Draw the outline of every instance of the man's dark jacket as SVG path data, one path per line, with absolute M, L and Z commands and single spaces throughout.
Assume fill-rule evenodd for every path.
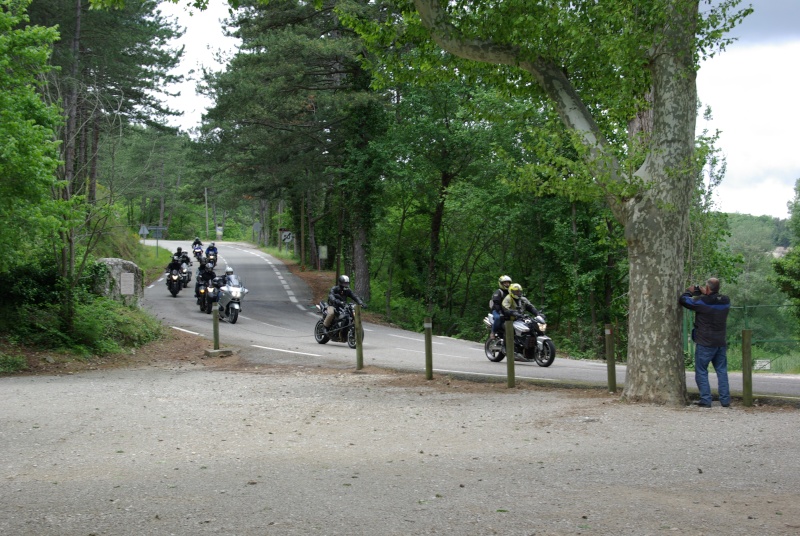
M 683 307 L 695 311 L 695 325 L 692 336 L 696 344 L 711 347 L 721 347 L 726 346 L 726 322 L 730 307 L 730 301 L 728 296 L 715 293 L 693 297 L 691 293 L 687 291 L 680 296 L 679 302 Z

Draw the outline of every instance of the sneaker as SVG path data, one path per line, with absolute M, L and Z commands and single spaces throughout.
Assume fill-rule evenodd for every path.
M 730 403 L 726 403 L 728 404 L 721 404 L 722 407 L 726 408 L 730 407 Z
M 702 408 L 711 408 L 711 404 L 709 404 L 699 401 L 698 401 L 693 404 L 696 406 Z

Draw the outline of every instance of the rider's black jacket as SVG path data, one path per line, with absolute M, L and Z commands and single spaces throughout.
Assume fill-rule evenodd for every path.
M 508 295 L 509 291 L 508 289 L 498 288 L 494 293 L 491 298 L 492 306 L 491 310 L 496 311 L 502 314 L 503 313 L 502 302 L 504 298 Z
M 184 263 L 188 265 L 192 263 L 187 251 L 183 251 L 180 253 L 175 252 L 174 256 L 178 256 L 181 263 Z
M 709 347 L 722 347 L 727 346 L 726 339 L 726 326 L 727 318 L 730 308 L 730 300 L 727 296 L 717 293 L 693 297 L 689 291 L 683 293 L 679 299 L 679 303 L 685 308 L 695 311 L 695 319 L 692 337 L 696 344 Z
M 182 267 L 182 265 L 180 261 L 172 260 L 168 265 L 166 269 L 167 272 L 171 272 L 172 270 L 176 270 L 180 271 Z
M 343 288 L 338 285 L 331 288 L 328 298 L 328 304 L 338 307 L 344 306 L 348 297 L 358 304 L 362 306 L 364 305 L 362 300 L 348 287 Z

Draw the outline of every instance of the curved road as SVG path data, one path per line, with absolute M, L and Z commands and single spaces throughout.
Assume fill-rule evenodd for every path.
M 317 344 L 313 336 L 313 328 L 318 319 L 310 291 L 305 283 L 291 274 L 282 262 L 246 243 L 219 242 L 218 274 L 229 264 L 243 281 L 249 292 L 243 301 L 239 321 L 234 326 L 220 321 L 220 346 L 249 347 L 248 358 L 257 362 L 276 364 L 355 363 L 355 351 L 342 343 Z M 424 334 L 365 323 L 364 364 L 425 373 Z M 194 275 L 190 286 L 173 298 L 167 290 L 163 277 L 145 289 L 144 305 L 167 325 L 211 339 L 213 335 L 212 317 L 200 311 L 194 300 Z M 493 363 L 486 359 L 482 343 L 435 336 L 433 343 L 433 364 L 435 372 L 469 376 L 506 378 L 507 362 Z M 607 368 L 604 362 L 557 358 L 551 367 L 543 368 L 533 363 L 515 363 L 516 378 L 602 386 L 607 384 Z M 780 396 L 800 399 L 800 376 L 758 373 L 753 378 L 754 396 Z M 731 390 L 740 395 L 742 387 L 742 374 L 730 373 Z M 189 248 L 189 242 L 159 240 L 158 245 L 173 251 L 179 246 Z M 625 385 L 625 366 L 616 366 L 617 386 Z M 687 387 L 696 392 L 693 373 L 687 373 Z M 715 377 L 713 373 L 709 375 L 714 388 Z M 155 245 L 155 240 L 147 240 L 146 245 Z

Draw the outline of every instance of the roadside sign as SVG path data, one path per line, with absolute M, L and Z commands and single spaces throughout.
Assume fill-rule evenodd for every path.
M 287 230 L 285 230 L 281 232 L 281 238 L 284 243 L 287 243 L 292 241 L 293 237 L 292 232 Z

